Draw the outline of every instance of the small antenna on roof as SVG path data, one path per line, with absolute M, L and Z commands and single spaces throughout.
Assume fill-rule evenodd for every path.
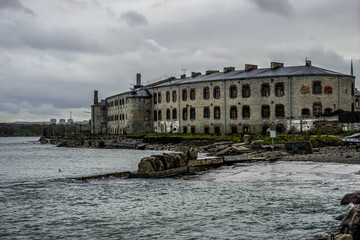
M 186 75 L 186 69 L 181 69 L 184 75 L 185 73 Z

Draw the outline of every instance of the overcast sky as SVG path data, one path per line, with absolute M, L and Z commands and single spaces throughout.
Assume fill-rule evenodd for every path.
M 135 83 L 137 72 L 141 73 L 143 84 L 172 76 L 179 77 L 184 68 L 188 76 L 193 71 L 203 73 L 211 68 L 221 70 L 226 66 L 232 66 L 243 70 L 245 63 L 256 64 L 261 68 L 269 67 L 271 61 L 284 62 L 285 66 L 303 65 L 306 57 L 311 60 L 313 65 L 347 74 L 350 74 L 350 60 L 354 62 L 354 75 L 360 77 L 360 1 L 354 0 L 156 0 L 0 0 L 0 122 L 19 121 L 47 121 L 51 118 L 69 118 L 70 110 L 76 121 L 90 119 L 90 106 L 93 101 L 93 89 L 99 90 L 99 97 L 104 98 L 129 89 L 130 84 Z M 360 89 L 360 78 L 355 85 Z

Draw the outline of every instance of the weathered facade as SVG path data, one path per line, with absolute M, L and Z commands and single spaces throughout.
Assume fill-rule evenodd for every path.
M 312 130 L 314 121 L 334 121 L 337 117 L 332 114 L 337 111 L 354 111 L 355 101 L 354 76 L 344 74 L 312 66 L 310 61 L 306 60 L 305 66 L 284 67 L 283 63 L 272 62 L 270 68 L 257 69 L 257 65 L 246 65 L 244 70 L 236 70 L 232 67 L 228 67 L 222 72 L 212 70 L 202 74 L 193 72 L 189 78 L 183 75 L 179 79 L 171 78 L 142 87 L 139 74 L 134 90 L 106 98 L 107 120 L 106 132 L 112 134 L 159 132 L 202 133 L 211 134 L 248 133 L 266 132 L 269 128 L 281 132 L 296 132 Z M 96 123 L 92 118 L 92 123 Z

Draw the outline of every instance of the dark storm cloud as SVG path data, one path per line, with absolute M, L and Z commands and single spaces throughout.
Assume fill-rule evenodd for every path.
M 0 3 L 0 11 L 5 9 L 16 10 L 23 11 L 29 14 L 35 14 L 31 10 L 23 6 L 21 2 L 18 0 L 1 0 Z
M 130 25 L 128 26 L 133 26 L 146 25 L 148 23 L 146 18 L 141 14 L 137 12 L 133 11 L 128 11 L 124 13 L 123 13 L 120 18 L 123 20 L 124 20 Z
M 291 14 L 294 10 L 293 6 L 290 4 L 288 0 L 253 0 L 254 3 L 262 10 L 266 12 L 270 12 L 283 15 L 291 15 Z

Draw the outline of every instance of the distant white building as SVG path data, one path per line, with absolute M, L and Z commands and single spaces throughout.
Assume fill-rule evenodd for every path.
M 57 121 L 56 119 L 50 119 L 50 124 L 55 125 L 56 125 Z
M 64 119 L 59 119 L 59 124 L 65 124 L 66 122 L 66 120 Z

